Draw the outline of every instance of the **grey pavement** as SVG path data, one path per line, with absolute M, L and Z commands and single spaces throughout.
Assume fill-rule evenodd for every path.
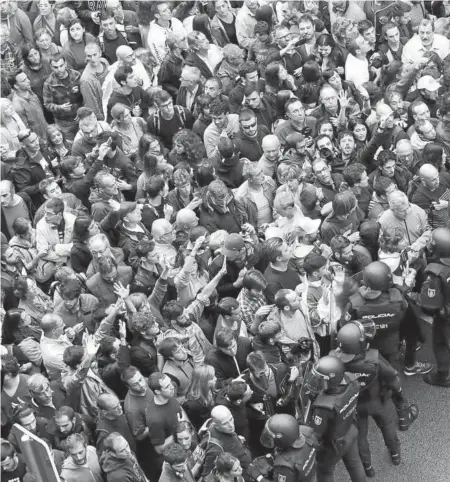
M 391 462 L 380 432 L 372 421 L 370 428 L 370 442 L 373 464 L 377 476 L 367 481 L 380 482 L 450 482 L 450 388 L 441 388 L 428 385 L 423 381 L 421 376 L 413 376 L 407 377 L 402 374 L 402 381 L 405 392 L 410 402 L 418 403 L 420 413 L 418 418 L 407 432 L 399 432 L 402 448 L 402 461 L 400 466 L 394 466 Z M 417 360 L 435 362 L 431 350 L 431 330 L 429 325 L 425 325 L 424 330 L 427 340 L 424 347 L 417 354 Z M 350 479 L 342 463 L 340 463 L 335 473 L 335 482 L 348 482 Z

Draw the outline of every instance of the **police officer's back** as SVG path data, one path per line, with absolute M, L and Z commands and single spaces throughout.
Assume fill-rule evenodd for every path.
M 316 450 L 315 445 L 311 438 L 312 432 L 309 427 L 299 426 L 298 422 L 292 415 L 286 414 L 276 414 L 269 418 L 266 423 L 261 436 L 261 443 L 268 448 L 274 449 L 271 459 L 270 469 L 265 472 L 259 469 L 261 468 L 260 460 L 268 457 L 261 457 L 253 461 L 249 468 L 248 472 L 252 479 L 262 482 L 259 476 L 263 475 L 264 479 L 269 479 L 275 482 L 309 482 L 314 479 Z
M 437 365 L 437 372 L 433 373 L 429 373 L 424 376 L 424 381 L 430 384 L 445 387 L 450 387 L 450 346 L 449 342 L 450 338 L 450 229 L 446 228 L 436 228 L 432 234 L 433 255 L 434 257 L 433 262 L 428 265 L 425 271 L 426 276 L 429 272 L 439 274 L 434 281 L 436 289 L 432 289 L 427 279 L 421 293 L 422 303 L 426 302 L 423 297 L 428 296 L 430 302 L 437 299 L 439 294 L 441 301 L 441 306 L 436 309 L 433 314 L 433 350 Z
M 400 341 L 400 324 L 405 315 L 407 302 L 401 291 L 392 285 L 392 274 L 390 268 L 384 263 L 378 261 L 372 263 L 365 268 L 363 274 L 364 285 L 355 294 L 350 297 L 350 302 L 345 311 L 347 322 L 351 319 L 371 320 L 376 324 L 377 333 L 371 344 L 371 348 L 376 348 L 390 363 L 396 366 L 398 357 L 398 349 Z
M 325 382 L 325 388 L 321 390 L 312 404 L 312 418 L 310 424 L 314 430 L 314 434 L 321 444 L 317 454 L 317 478 L 318 482 L 331 480 L 336 464 L 342 459 L 353 482 L 365 481 L 366 477 L 362 463 L 358 452 L 357 437 L 358 432 L 354 424 L 354 418 L 359 395 L 360 385 L 354 376 L 345 374 L 344 364 L 338 358 L 331 356 L 327 356 L 320 359 L 314 366 L 308 383 L 312 386 L 320 386 L 320 381 Z
M 372 416 L 382 433 L 386 445 L 390 453 L 392 461 L 395 465 L 400 465 L 400 442 L 397 435 L 397 419 L 389 395 L 390 390 L 393 394 L 393 399 L 405 431 L 413 419 L 410 415 L 409 408 L 403 395 L 400 380 L 395 369 L 379 354 L 378 350 L 369 348 L 368 340 L 372 339 L 375 334 L 375 324 L 371 322 L 362 323 L 358 321 L 352 321 L 340 329 L 337 338 L 338 348 L 332 353 L 344 363 L 346 372 L 350 372 L 357 377 L 361 387 L 357 408 L 358 414 L 357 424 L 359 450 L 366 474 L 371 478 L 376 474 L 372 466 L 370 450 L 367 436 L 368 430 L 368 416 Z

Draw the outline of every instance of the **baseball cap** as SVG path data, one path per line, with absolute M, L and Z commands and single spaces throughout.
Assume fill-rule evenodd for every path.
M 299 259 L 299 260 L 303 259 L 314 249 L 314 245 L 302 245 L 298 246 L 294 249 L 293 254 L 294 258 Z
M 244 240 L 240 234 L 234 233 L 230 233 L 225 239 L 224 245 L 222 250 L 223 256 L 229 257 L 238 252 L 242 250 L 245 246 Z
M 417 85 L 417 89 L 425 89 L 433 92 L 438 90 L 441 86 L 433 77 L 429 75 L 425 75 L 418 80 Z
M 308 217 L 306 217 L 300 220 L 299 221 L 299 225 L 300 227 L 305 233 L 306 234 L 310 235 L 316 233 L 319 229 L 321 223 L 321 219 L 312 219 Z

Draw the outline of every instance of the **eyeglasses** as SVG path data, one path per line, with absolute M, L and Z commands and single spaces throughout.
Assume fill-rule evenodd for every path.
M 247 125 L 242 125 L 241 123 L 241 127 L 246 130 L 252 129 L 252 128 L 256 127 L 257 123 L 256 120 L 254 123 Z

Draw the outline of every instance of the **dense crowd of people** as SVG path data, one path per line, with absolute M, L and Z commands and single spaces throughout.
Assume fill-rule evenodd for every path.
M 1 312 L 1 478 L 6 482 L 49 480 L 46 470 L 56 472 L 64 482 L 273 482 L 332 481 L 335 466 L 342 458 L 353 482 L 375 476 L 368 439 L 368 416 L 376 421 L 394 466 L 402 462 L 398 430 L 406 430 L 418 415 L 418 407 L 408 402 L 400 384 L 403 376 L 417 376 L 417 383 L 450 388 L 450 1 L 307 0 L 125 1 L 0 0 Z M 426 341 L 432 344 L 435 360 L 418 361 L 417 352 Z M 30 433 L 42 441 L 25 450 L 21 434 Z M 47 447 L 52 461 L 35 456 Z M 432 340 L 426 340 L 426 323 L 432 324 Z

